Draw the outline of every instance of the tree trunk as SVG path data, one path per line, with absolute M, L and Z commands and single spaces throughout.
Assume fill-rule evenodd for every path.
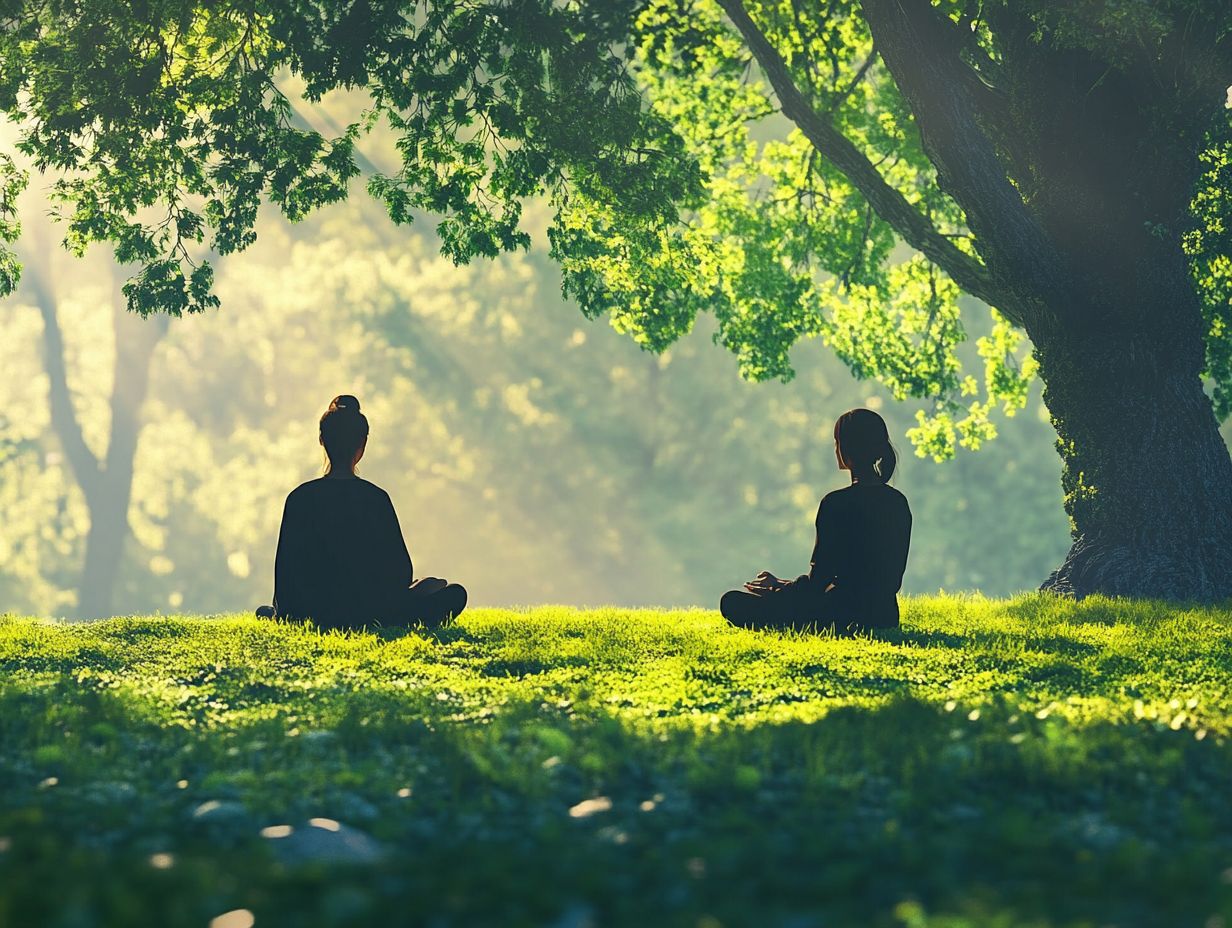
M 1224 101 L 1221 87 L 1212 86 L 1190 101 L 1197 115 L 1144 144 L 1143 124 L 1153 113 L 1176 108 L 1175 81 L 1160 81 L 1153 72 L 1114 66 L 1053 35 L 1037 35 L 1038 24 L 1009 3 L 998 6 L 999 85 L 992 87 L 968 66 L 970 36 L 930 0 L 860 0 L 877 47 L 913 112 L 926 153 L 938 170 L 938 184 L 962 207 L 991 280 L 992 304 L 1025 329 L 1034 344 L 1064 466 L 1063 485 L 1075 541 L 1065 561 L 1043 584 L 1043 589 L 1080 596 L 1096 593 L 1210 602 L 1232 597 L 1232 463 L 1201 381 L 1204 333 L 1200 307 L 1180 241 L 1209 120 Z
M 97 492 L 86 495 L 90 513 L 90 526 L 86 541 L 85 559 L 79 587 L 78 613 L 81 618 L 107 617 L 113 613 L 113 595 L 129 530 L 128 513 L 132 490 L 135 453 L 141 429 L 141 413 L 148 391 L 151 364 L 155 350 L 167 332 L 169 319 L 166 315 L 142 318 L 126 312 L 122 298 L 117 297 L 113 305 L 115 344 L 114 379 L 110 408 L 111 420 L 107 452 Z
M 78 587 L 78 604 L 75 617 L 83 619 L 111 617 L 113 595 L 128 530 L 127 509 L 131 494 L 131 474 L 127 486 L 107 487 L 101 496 L 89 502 L 90 525 L 85 544 L 85 561 Z
M 1059 436 L 1057 446 L 1064 462 L 1063 485 L 1075 541 L 1065 561 L 1041 588 L 1080 597 L 1094 593 L 1211 602 L 1232 597 L 1232 464 L 1200 377 L 1203 346 L 1198 332 L 1163 331 L 1162 326 L 1151 332 L 1090 331 L 1035 339 L 1046 403 Z
M 52 424 L 86 501 L 90 519 L 76 613 L 80 619 L 111 616 L 113 594 L 129 529 L 127 514 L 131 496 L 135 452 L 140 430 L 140 412 L 148 391 L 150 367 L 154 351 L 168 330 L 168 316 L 141 319 L 126 312 L 117 292 L 113 302 L 115 348 L 110 433 L 105 461 L 100 462 L 85 442 L 68 383 L 65 344 L 59 320 L 48 245 L 26 261 L 25 285 L 32 291 L 44 322 L 45 365 L 49 380 L 49 398 Z

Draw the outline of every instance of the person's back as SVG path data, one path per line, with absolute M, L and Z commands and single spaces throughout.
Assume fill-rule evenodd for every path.
M 385 491 L 364 479 L 325 476 L 300 485 L 287 499 L 275 569 L 275 606 L 279 614 L 297 618 L 312 618 L 326 625 L 346 624 L 358 617 L 379 617 L 393 591 L 409 588 L 413 577 L 412 566 L 391 501 Z
M 326 476 L 300 485 L 286 499 L 275 564 L 274 606 L 258 608 L 258 615 L 312 620 L 325 627 L 358 627 L 373 621 L 396 625 L 419 621 L 432 625 L 463 612 L 468 597 L 463 587 L 432 577 L 414 581 L 413 567 L 392 502 L 384 490 L 354 474 L 367 445 L 368 423 L 355 396 L 337 396 L 320 420 L 320 440 L 328 459 Z
M 897 594 L 901 586 L 907 560 L 912 519 L 906 498 L 898 490 L 883 483 L 869 481 L 856 483 L 826 495 L 819 508 L 817 523 L 817 544 L 810 574 L 832 586 L 827 595 L 833 598 L 828 610 L 834 619 L 874 627 L 893 627 L 899 623 Z

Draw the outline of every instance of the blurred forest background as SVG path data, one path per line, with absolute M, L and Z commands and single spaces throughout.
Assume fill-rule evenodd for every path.
M 534 603 L 715 606 L 720 594 L 764 567 L 787 577 L 807 569 L 817 500 L 846 481 L 834 466 L 831 429 L 836 414 L 859 404 L 884 413 L 901 452 L 897 484 L 911 500 L 916 527 L 905 590 L 974 589 L 997 595 L 1035 587 L 1064 557 L 1069 541 L 1052 430 L 1038 396 L 983 449 L 943 463 L 917 458 L 903 436 L 915 408 L 890 402 L 880 387 L 858 381 L 816 340 L 796 348 L 794 381 L 755 385 L 739 380 L 735 358 L 711 342 L 707 321 L 662 357 L 646 353 L 601 321 L 589 322 L 559 295 L 559 277 L 544 248 L 458 268 L 438 254 L 431 220 L 400 228 L 362 195 L 293 227 L 274 214 L 260 220 L 256 245 L 217 264 L 222 309 L 200 317 L 142 319 L 125 313 L 119 289 L 126 275 L 99 249 L 80 261 L 62 251 L 46 198 L 47 182 L 35 176 L 23 202 L 23 284 L 2 306 L 5 336 L 0 352 L 0 611 L 71 616 L 245 610 L 270 600 L 274 551 L 283 498 L 298 483 L 322 473 L 316 420 L 334 394 L 356 393 L 373 427 L 361 474 L 387 488 L 397 506 L 417 571 L 463 581 L 478 606 Z M 331 130 L 328 102 L 302 118 Z M 366 159 L 381 160 L 380 137 L 363 143 Z

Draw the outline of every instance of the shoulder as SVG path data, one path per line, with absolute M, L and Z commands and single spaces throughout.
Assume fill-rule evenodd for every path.
M 822 500 L 819 509 L 838 509 L 852 506 L 883 505 L 889 504 L 909 511 L 906 497 L 896 488 L 887 484 L 862 485 L 855 484 L 829 492 Z
M 385 490 L 374 483 L 360 477 L 356 477 L 354 483 L 360 492 L 370 496 L 388 501 L 390 498 L 388 494 Z
M 867 497 L 871 500 L 875 500 L 877 505 L 882 507 L 909 510 L 907 498 L 901 491 L 887 483 L 869 485 L 866 489 Z
M 821 501 L 821 505 L 826 507 L 847 505 L 855 499 L 858 485 L 848 485 L 832 491 L 826 494 Z
M 362 500 L 362 505 L 368 506 L 381 510 L 394 511 L 394 506 L 392 500 L 387 491 L 375 484 L 362 478 L 357 477 L 352 483 L 356 500 Z
M 908 503 L 906 496 L 898 489 L 888 484 L 883 484 L 883 487 L 891 499 L 905 507 L 909 504 Z
M 288 504 L 298 501 L 311 496 L 316 493 L 323 482 L 325 478 L 318 478 L 302 483 L 298 486 L 288 495 L 287 500 Z
M 832 511 L 844 508 L 850 503 L 852 496 L 852 487 L 844 487 L 828 493 L 823 497 L 819 505 L 818 512 L 818 518 L 825 511 Z
M 886 497 L 890 509 L 896 513 L 897 517 L 906 523 L 910 523 L 912 519 L 912 515 L 908 501 L 905 495 L 897 489 L 889 485 L 885 485 Z

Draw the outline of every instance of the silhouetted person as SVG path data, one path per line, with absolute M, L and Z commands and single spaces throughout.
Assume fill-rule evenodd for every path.
M 742 590 L 729 591 L 721 599 L 720 611 L 733 624 L 747 628 L 818 627 L 849 633 L 869 628 L 897 628 L 899 617 L 897 598 L 907 560 L 912 518 L 905 496 L 887 484 L 894 471 L 897 459 L 884 420 L 873 410 L 858 408 L 841 415 L 834 428 L 835 452 L 839 468 L 851 472 L 851 486 L 827 494 L 821 501 L 816 518 L 816 537 L 809 572 L 789 582 L 763 571 Z
M 419 622 L 432 626 L 462 613 L 468 597 L 463 587 L 433 577 L 414 581 L 412 564 L 391 499 L 383 489 L 356 476 L 355 469 L 365 451 L 369 428 L 356 397 L 346 395 L 335 397 L 320 421 L 320 440 L 328 460 L 325 476 L 300 485 L 287 497 L 279 537 L 275 568 L 274 606 L 258 608 L 257 615 L 313 620 L 326 628 L 350 628 L 376 621 L 384 625 L 404 625 Z

